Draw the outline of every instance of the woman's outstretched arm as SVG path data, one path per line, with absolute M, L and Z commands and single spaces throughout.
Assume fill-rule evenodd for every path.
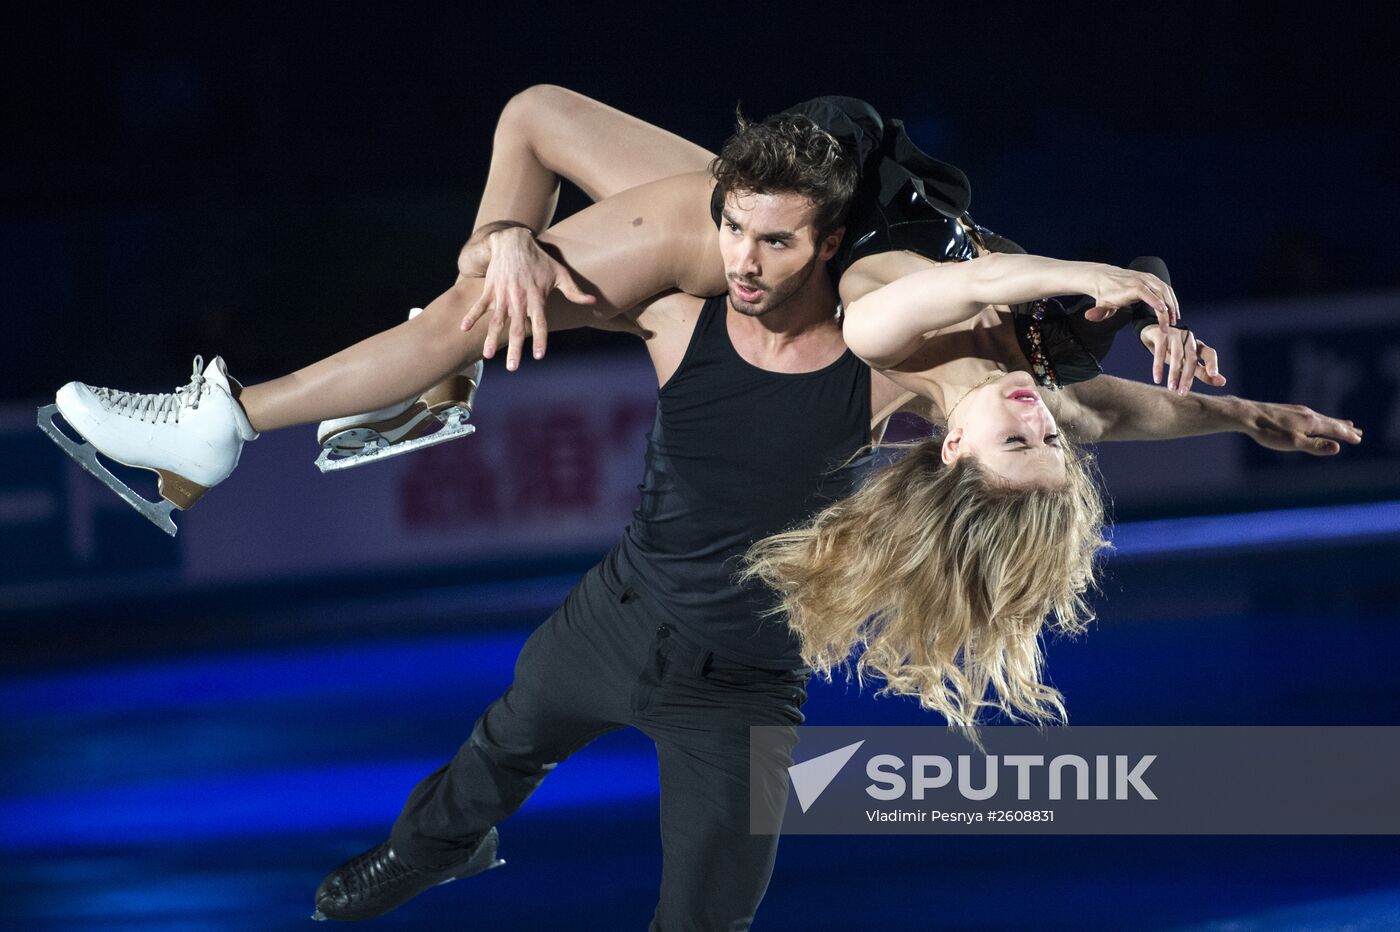
M 1019 304 L 1061 294 L 1086 294 L 1094 298 L 1095 306 L 1085 313 L 1101 320 L 1122 307 L 1141 300 L 1155 309 L 1164 328 L 1178 318 L 1176 299 L 1169 286 L 1152 274 L 1095 263 L 1065 261 L 1036 256 L 991 254 L 968 261 L 934 266 L 906 276 L 863 295 L 847 306 L 843 333 L 850 349 L 877 368 L 889 368 L 903 362 L 922 345 L 930 333 L 970 319 L 989 306 Z

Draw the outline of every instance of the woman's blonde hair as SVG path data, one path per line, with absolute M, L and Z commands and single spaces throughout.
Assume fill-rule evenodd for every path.
M 1103 546 L 1104 507 L 1091 473 L 1091 457 L 1065 444 L 1066 481 L 1055 488 L 1011 488 L 968 455 L 945 467 L 938 439 L 915 444 L 905 456 L 874 473 L 858 492 L 820 512 L 809 525 L 764 539 L 750 549 L 743 578 L 764 582 L 780 595 L 779 611 L 800 638 L 803 661 L 829 680 L 834 669 L 847 665 L 856 649 L 855 676 L 884 679 L 883 693 L 916 696 L 923 707 L 941 713 L 952 726 L 975 728 L 980 709 L 994 706 L 1016 720 L 1063 721 L 1066 715 L 1061 693 L 1041 681 L 1043 661 L 1040 635 L 1048 615 L 1059 632 L 1081 633 L 1094 616 L 1083 595 L 1094 584 L 1095 556 Z

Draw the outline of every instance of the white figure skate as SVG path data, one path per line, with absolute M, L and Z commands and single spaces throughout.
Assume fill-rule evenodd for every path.
M 191 383 L 169 394 L 140 394 L 70 382 L 57 392 L 55 404 L 38 409 L 38 426 L 78 463 L 148 519 L 173 536 L 178 530 L 171 516 L 172 508 L 188 509 L 212 487 L 227 477 L 236 466 L 243 443 L 258 437 L 234 396 L 235 383 L 228 377 L 224 361 L 217 356 L 205 368 L 201 357 L 195 357 Z M 120 481 L 96 458 L 97 452 L 121 464 L 156 471 L 161 502 L 146 500 Z M 53 423 L 56 412 L 86 443 L 72 441 Z
M 475 426 L 468 424 L 483 369 L 482 361 L 473 365 L 435 385 L 418 397 L 371 412 L 325 421 L 318 426 L 318 442 L 323 446 L 315 464 L 325 474 L 393 457 L 475 433 Z M 420 307 L 409 312 L 410 321 L 422 311 Z

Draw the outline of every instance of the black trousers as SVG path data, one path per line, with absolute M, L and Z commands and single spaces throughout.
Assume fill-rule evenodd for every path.
M 792 731 L 792 742 L 756 764 L 767 805 L 782 807 L 788 790 L 786 772 L 807 692 L 805 672 L 760 670 L 719 658 L 680 637 L 646 598 L 620 577 L 612 554 L 587 573 L 563 604 L 527 641 L 519 656 L 512 685 L 477 721 L 471 736 L 450 762 L 417 785 L 392 829 L 392 848 L 409 863 L 432 868 L 457 862 L 480 834 L 515 812 L 556 765 L 600 735 L 630 725 L 655 740 L 659 761 L 663 876 L 651 930 L 747 930 L 768 883 L 776 854 L 778 836 L 750 834 L 750 782 L 749 725 L 784 726 Z

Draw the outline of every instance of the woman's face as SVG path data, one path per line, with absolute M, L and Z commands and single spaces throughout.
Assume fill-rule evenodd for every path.
M 942 460 L 949 465 L 962 456 L 973 455 L 985 469 L 1000 476 L 1013 487 L 1058 486 L 1065 482 L 1065 454 L 1059 443 L 1055 421 L 1041 398 L 1039 390 L 1030 374 L 1016 371 L 975 389 L 956 404 L 948 422 L 948 432 L 942 447 Z

